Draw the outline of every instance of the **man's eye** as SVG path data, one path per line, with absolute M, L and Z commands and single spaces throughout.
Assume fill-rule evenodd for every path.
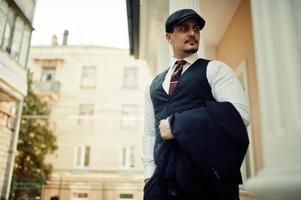
M 200 27 L 196 26 L 198 27 L 194 27 L 194 31 L 200 31 Z
M 187 29 L 187 28 L 183 26 L 183 27 L 178 28 L 182 31 L 186 31 Z

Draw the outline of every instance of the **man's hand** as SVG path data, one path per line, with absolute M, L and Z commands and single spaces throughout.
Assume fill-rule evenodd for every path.
M 160 123 L 159 127 L 161 136 L 163 140 L 167 140 L 174 139 L 174 136 L 172 135 L 168 119 L 163 119 L 165 120 L 161 120 Z

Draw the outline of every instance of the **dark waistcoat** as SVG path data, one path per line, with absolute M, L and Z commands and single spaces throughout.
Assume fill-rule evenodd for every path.
M 180 113 L 184 111 L 204 106 L 206 101 L 215 101 L 214 97 L 212 96 L 211 89 L 206 76 L 206 71 L 209 60 L 199 59 L 191 65 L 180 77 L 173 95 L 169 96 L 165 91 L 162 86 L 164 80 L 168 70 L 165 71 L 158 75 L 153 81 L 150 88 L 150 94 L 154 109 L 155 119 L 156 138 L 154 148 L 154 160 L 156 165 L 158 166 L 159 162 L 160 146 L 163 141 L 160 135 L 159 126 L 160 120 L 165 119 L 171 115 L 175 113 Z

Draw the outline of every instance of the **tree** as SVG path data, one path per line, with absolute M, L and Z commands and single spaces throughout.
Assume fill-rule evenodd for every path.
M 49 179 L 49 176 L 52 170 L 52 164 L 45 164 L 45 159 L 48 154 L 52 154 L 57 148 L 56 142 L 56 138 L 51 129 L 49 125 L 48 117 L 39 117 L 42 116 L 49 116 L 50 112 L 47 102 L 41 101 L 35 93 L 32 87 L 33 82 L 32 77 L 32 73 L 28 71 L 28 95 L 24 98 L 21 122 L 19 136 L 17 147 L 17 152 L 15 160 L 14 173 L 14 179 L 16 183 L 25 182 L 32 182 Z

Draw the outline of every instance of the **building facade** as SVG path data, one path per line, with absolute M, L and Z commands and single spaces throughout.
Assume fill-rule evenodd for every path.
M 143 168 L 141 160 L 142 152 L 142 144 L 144 99 L 145 87 L 150 78 L 149 70 L 144 61 L 136 60 L 130 56 L 128 50 L 104 47 L 90 46 L 80 46 L 58 45 L 56 41 L 53 46 L 33 46 L 30 52 L 29 67 L 34 73 L 35 89 L 40 98 L 49 102 L 51 107 L 50 121 L 57 137 L 58 149 L 55 154 L 48 157 L 46 161 L 53 165 L 53 172 L 50 180 L 44 188 L 42 198 L 48 200 L 52 197 L 57 196 L 61 199 L 68 200 L 93 200 L 142 199 L 143 177 Z
M 171 0 L 167 1 L 127 0 L 127 5 L 131 53 L 134 57 L 146 61 L 154 75 L 170 66 L 171 50 L 165 38 L 165 21 L 169 14 L 180 8 L 192 8 L 202 15 L 206 21 L 205 27 L 202 31 L 199 54 L 205 58 L 221 60 L 230 65 L 237 74 L 246 92 L 251 108 L 251 124 L 248 128 L 250 143 L 249 150 L 242 168 L 244 183 L 241 187 L 241 199 L 296 199 L 300 198 L 301 178 L 301 158 L 298 154 L 301 146 L 300 124 L 298 120 L 301 116 L 301 92 L 298 88 L 300 81 L 301 68 L 300 67 L 301 61 L 298 55 L 300 51 L 301 43 L 299 36 L 301 30 L 300 13 L 297 8 L 301 7 L 301 1 L 262 0 Z
M 13 170 L 14 161 L 20 121 L 22 110 L 22 103 L 27 91 L 27 71 L 26 66 L 32 29 L 33 14 L 36 2 L 35 0 L 18 1 L 12 0 L 0 0 L 0 199 L 8 199 Z

